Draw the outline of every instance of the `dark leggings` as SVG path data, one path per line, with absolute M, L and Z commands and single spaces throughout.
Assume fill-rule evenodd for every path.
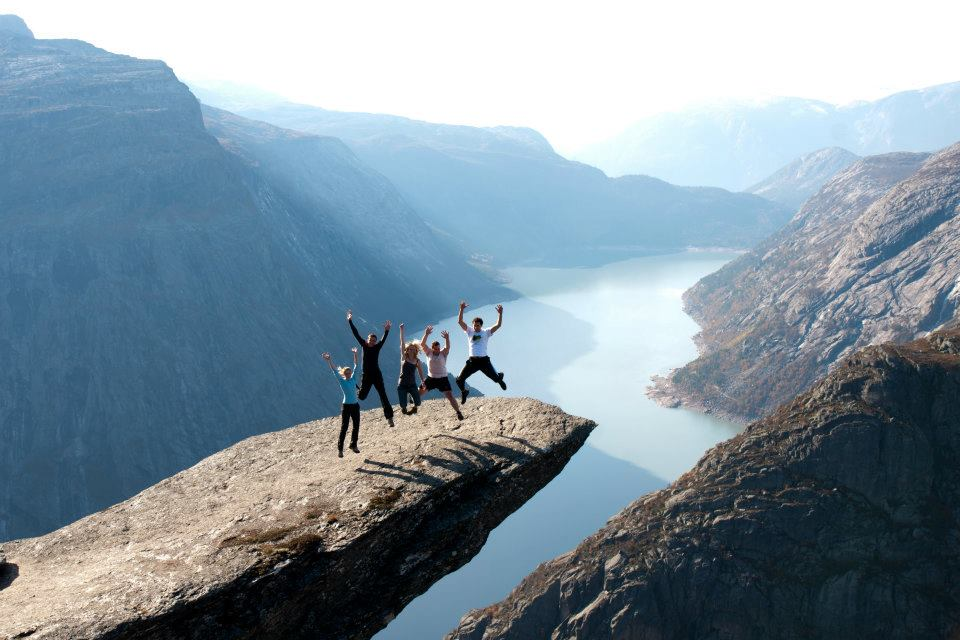
M 415 384 L 411 385 L 405 384 L 399 384 L 397 389 L 399 397 L 399 402 L 402 411 L 406 411 L 407 407 L 408 399 L 412 400 L 414 406 L 417 407 L 421 405 L 421 397 L 418 388 Z
M 361 386 L 358 395 L 359 400 L 365 400 L 370 392 L 371 388 L 375 388 L 378 393 L 383 409 L 384 416 L 388 419 L 393 418 L 393 412 L 392 405 L 388 399 L 383 380 L 382 374 L 378 371 L 369 375 L 364 370 L 361 380 Z
M 469 357 L 460 373 L 456 378 L 456 382 L 459 388 L 463 390 L 466 379 L 478 371 L 481 372 L 496 383 L 500 384 L 501 380 L 500 376 L 494 368 L 488 356 L 483 357 Z
M 342 404 L 342 410 L 341 415 L 342 421 L 338 444 L 338 448 L 342 451 L 349 422 L 352 420 L 353 427 L 351 437 L 351 446 L 356 446 L 358 442 L 360 413 L 360 406 L 357 402 L 352 404 Z

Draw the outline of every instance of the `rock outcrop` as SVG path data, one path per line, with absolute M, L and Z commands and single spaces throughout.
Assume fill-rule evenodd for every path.
M 806 203 L 788 227 L 766 243 L 697 283 L 683 296 L 688 311 L 703 327 L 698 339 L 701 356 L 657 382 L 656 395 L 745 420 L 757 418 L 803 390 L 828 371 L 842 357 L 863 346 L 889 341 L 906 342 L 944 325 L 957 316 L 960 291 L 960 144 L 929 157 L 921 154 L 892 154 L 862 159 L 839 174 Z
M 335 445 L 340 418 L 327 419 L 247 439 L 117 505 L 43 537 L 5 543 L 2 547 L 11 576 L 0 586 L 0 638 L 199 638 L 363 638 L 371 636 L 408 602 L 442 576 L 466 563 L 481 548 L 490 530 L 553 478 L 585 441 L 595 424 L 531 399 L 482 399 L 467 404 L 465 422 L 456 421 L 445 401 L 427 401 L 416 417 L 401 417 L 393 429 L 374 411 L 362 413 L 360 452 L 338 460 Z
M 243 438 L 336 411 L 340 397 L 318 356 L 325 350 L 347 355 L 352 342 L 343 315 L 352 306 L 364 331 L 388 318 L 413 324 L 456 312 L 452 290 L 486 300 L 508 295 L 437 237 L 390 183 L 361 162 L 340 141 L 284 132 L 238 118 L 220 142 L 205 127 L 199 103 L 165 64 L 110 53 L 76 40 L 36 40 L 6 28 L 0 30 L 0 381 L 0 540 L 44 533 L 117 502 Z M 294 157 L 306 178 L 294 182 L 279 167 Z
M 468 614 L 450 637 L 457 640 L 553 638 L 653 640 L 667 638 L 729 639 L 802 638 L 955 638 L 960 630 L 960 406 L 960 331 L 951 329 L 905 345 L 870 346 L 850 358 L 810 390 L 704 455 L 697 465 L 668 488 L 639 499 L 573 551 L 539 567 L 501 603 Z
M 791 162 L 762 181 L 750 187 L 746 191 L 785 205 L 796 210 L 807 200 L 818 192 L 831 178 L 857 160 L 859 156 L 839 147 L 829 147 L 806 154 Z

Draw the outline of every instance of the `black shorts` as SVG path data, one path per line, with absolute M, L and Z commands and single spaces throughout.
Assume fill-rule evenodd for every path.
M 438 378 L 428 377 L 424 383 L 427 391 L 435 389 L 441 392 L 451 391 L 451 386 L 448 377 Z

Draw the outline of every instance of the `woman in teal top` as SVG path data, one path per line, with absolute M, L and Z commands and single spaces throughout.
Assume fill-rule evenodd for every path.
M 329 353 L 323 353 L 321 357 L 325 359 L 337 378 L 343 394 L 341 417 L 342 421 L 338 444 L 338 456 L 343 458 L 343 449 L 348 423 L 352 421 L 352 429 L 350 449 L 359 454 L 358 444 L 360 409 L 358 398 L 358 388 L 361 377 L 356 373 L 358 361 L 358 348 L 352 348 L 354 368 L 346 367 L 335 368 Z

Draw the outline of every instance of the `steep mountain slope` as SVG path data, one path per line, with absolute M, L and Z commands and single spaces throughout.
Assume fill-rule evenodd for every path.
M 567 160 L 556 154 L 544 138 L 533 130 L 507 127 L 482 128 L 435 124 L 386 115 L 334 112 L 308 106 L 285 104 L 242 111 L 243 115 L 292 129 L 343 138 L 361 159 L 390 179 L 431 225 L 458 242 L 465 251 L 486 255 L 499 264 L 538 263 L 565 265 L 602 262 L 627 256 L 685 249 L 689 246 L 749 247 L 780 227 L 790 216 L 789 208 L 746 194 L 732 194 L 719 189 L 683 189 L 642 175 L 612 181 L 594 168 Z M 207 92 L 207 100 L 218 99 Z
M 768 412 L 827 372 L 841 357 L 868 344 L 913 339 L 956 318 L 960 294 L 960 145 L 955 145 L 931 157 L 915 154 L 893 154 L 863 159 L 842 172 L 805 204 L 789 227 L 761 247 L 700 281 L 684 295 L 687 309 L 703 328 L 698 340 L 702 356 L 659 382 L 660 390 L 690 404 L 750 419 Z
M 734 190 L 746 189 L 799 156 L 824 147 L 841 146 L 861 156 L 900 151 L 931 152 L 960 140 L 960 81 L 918 90 L 901 92 L 873 102 L 863 102 L 840 107 L 823 102 L 798 98 L 780 98 L 764 103 L 724 103 L 693 107 L 679 112 L 658 115 L 641 120 L 614 138 L 591 146 L 576 154 L 574 158 L 601 168 L 610 175 L 649 174 L 677 184 L 718 186 Z
M 670 487 L 637 500 L 575 550 L 541 566 L 500 603 L 468 614 L 450 637 L 458 640 L 550 638 L 630 639 L 691 638 L 954 638 L 960 628 L 960 427 L 960 333 L 954 329 L 911 344 L 867 347 L 805 393 L 736 437 L 711 449 L 694 468 Z
M 324 168 L 324 183 L 303 188 L 276 180 L 268 153 L 243 157 L 227 151 L 205 130 L 198 102 L 165 64 L 112 54 L 75 40 L 34 40 L 24 29 L 0 28 L 0 232 L 0 426 L 0 539 L 38 534 L 113 503 L 243 437 L 331 412 L 339 400 L 318 357 L 325 348 L 343 353 L 350 342 L 342 312 L 350 305 L 366 318 L 425 319 L 455 301 L 453 288 L 488 296 L 497 289 L 441 245 L 384 179 L 365 168 L 340 143 L 301 136 L 274 144 L 300 150 L 306 172 Z M 237 152 L 256 146 L 242 139 Z M 364 228 L 373 211 L 371 235 Z
M 749 193 L 755 194 L 785 205 L 793 209 L 797 209 L 837 173 L 859 159 L 857 155 L 838 147 L 830 147 L 804 155 L 780 169 L 764 180 L 745 190 Z

